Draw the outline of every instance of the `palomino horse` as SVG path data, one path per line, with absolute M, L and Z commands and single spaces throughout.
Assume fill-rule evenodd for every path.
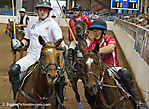
M 68 76 L 69 81 L 70 80 L 73 90 L 75 93 L 76 100 L 77 100 L 79 104 L 80 100 L 80 96 L 78 92 L 77 82 L 79 79 L 84 80 L 82 79 L 82 75 L 81 73 L 76 71 L 77 70 L 72 67 L 72 65 L 71 67 L 67 61 L 67 65 L 66 72 Z M 75 35 L 77 38 L 77 40 L 81 41 L 81 42 L 83 46 L 83 48 L 85 48 L 87 44 L 85 40 L 85 24 L 86 20 L 82 21 L 76 21 L 75 19 Z M 79 48 L 79 46 L 77 46 L 74 53 L 74 58 L 75 58 L 74 60 L 76 61 L 81 59 L 83 57 L 77 54 L 79 54 L 78 51 L 80 51 Z
M 39 107 L 43 109 L 56 109 L 56 99 L 55 84 L 59 78 L 60 74 L 56 72 L 59 70 L 58 67 L 58 58 L 60 54 L 58 51 L 60 47 L 58 47 L 63 39 L 58 40 L 57 42 L 53 44 L 54 43 L 49 42 L 47 43 L 43 40 L 41 36 L 39 36 L 39 41 L 42 46 L 43 44 L 43 47 L 41 51 L 40 59 L 29 69 L 28 68 L 29 73 L 27 73 L 27 77 L 26 75 L 24 80 L 23 78 L 23 83 L 22 83 L 18 92 L 18 102 L 20 105 L 21 109 L 28 109 L 37 108 Z M 32 103 L 32 105 L 27 105 L 30 103 Z
M 13 62 L 15 63 L 16 61 L 16 52 L 17 50 L 20 54 L 20 60 L 23 56 L 23 51 L 26 51 L 27 49 L 27 47 L 16 48 L 15 50 L 14 46 L 13 48 L 12 41 L 11 42 L 11 46 L 13 58 Z M 10 21 L 10 19 L 8 19 L 9 23 L 8 23 L 6 28 L 5 33 L 10 36 L 11 40 L 12 40 L 13 38 L 14 40 L 14 34 L 13 21 Z M 25 34 L 21 31 L 19 31 L 19 26 L 18 28 L 15 24 L 16 30 L 16 38 L 21 41 L 23 39 L 24 35 Z
M 99 45 L 97 44 L 93 51 L 89 53 L 84 53 L 86 52 L 82 51 L 84 55 L 82 60 L 77 62 L 77 63 L 75 66 L 76 70 L 83 73 L 84 75 L 84 79 L 85 85 L 84 83 L 85 91 L 85 95 L 88 102 L 92 108 L 93 109 L 131 109 L 135 109 L 136 107 L 136 105 L 131 97 L 127 95 L 127 93 L 121 89 L 117 83 L 117 81 L 111 76 L 109 74 L 105 65 L 101 59 L 98 53 L 99 49 Z

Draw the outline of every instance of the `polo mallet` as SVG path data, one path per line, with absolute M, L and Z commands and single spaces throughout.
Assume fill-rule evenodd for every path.
M 59 6 L 59 8 L 60 8 L 66 22 L 70 31 L 75 42 L 76 45 L 77 43 L 77 42 L 71 29 L 69 24 L 63 11 L 58 1 L 59 0 L 56 0 Z
M 12 0 L 12 5 L 13 11 L 12 9 L 13 13 L 13 21 L 14 33 L 14 39 L 16 39 L 16 32 L 15 25 L 14 12 L 14 1 Z M 16 46 L 13 47 L 16 48 L 17 48 L 17 44 Z

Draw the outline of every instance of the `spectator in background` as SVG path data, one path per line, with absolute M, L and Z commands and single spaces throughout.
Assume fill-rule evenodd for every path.
M 144 26 L 144 28 L 149 29 L 149 19 L 147 17 L 145 20 L 146 26 Z
M 66 8 L 63 4 L 62 8 L 64 15 L 66 12 Z
M 25 35 L 27 24 L 28 26 L 29 18 L 26 14 L 26 10 L 23 8 L 21 8 L 19 12 L 20 14 L 18 17 L 18 27 L 20 27 L 20 30 L 23 31 L 23 32 Z
M 141 22 L 136 22 L 137 27 L 138 26 L 141 26 Z
M 93 20 L 95 19 L 93 11 L 89 16 L 90 19 Z

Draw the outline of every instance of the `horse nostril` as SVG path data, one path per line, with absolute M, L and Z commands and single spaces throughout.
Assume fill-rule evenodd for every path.
M 48 74 L 48 77 L 51 79 L 52 78 L 50 74 Z
M 91 88 L 91 89 L 93 92 L 96 91 L 96 85 L 93 85 Z

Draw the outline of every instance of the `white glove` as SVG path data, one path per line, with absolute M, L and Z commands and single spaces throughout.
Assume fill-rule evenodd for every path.
M 68 51 L 68 46 L 66 45 L 64 41 L 61 42 L 61 47 L 65 47 Z
M 15 48 L 15 46 L 20 47 L 21 46 L 21 42 L 17 39 L 12 39 L 12 43 Z

